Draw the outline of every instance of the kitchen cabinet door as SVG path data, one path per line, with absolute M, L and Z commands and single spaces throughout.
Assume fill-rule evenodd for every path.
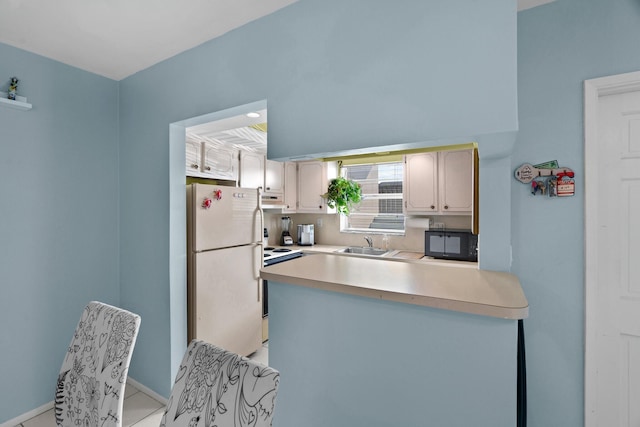
M 239 187 L 250 188 L 264 187 L 264 179 L 265 159 L 264 155 L 244 150 L 240 150 L 240 157 Z
M 239 160 L 238 158 L 239 150 L 232 148 L 205 142 L 203 142 L 203 172 L 206 177 L 211 178 L 238 181 L 238 176 Z
M 449 213 L 462 214 L 470 214 L 473 209 L 473 150 L 463 150 L 459 151 L 445 151 L 438 153 L 439 159 L 439 195 L 440 209 L 443 214 Z
M 201 176 L 201 157 L 202 153 L 201 148 L 201 143 L 198 141 L 186 140 L 185 145 L 186 162 L 185 164 L 186 176 Z
M 326 204 L 326 200 L 321 196 L 327 192 L 329 180 L 336 177 L 337 173 L 337 167 L 335 162 L 308 161 L 308 162 L 298 162 L 298 200 L 297 213 L 335 213 L 335 209 L 329 209 Z
M 284 195 L 284 163 L 273 160 L 267 160 L 264 171 L 264 194 L 278 197 L 280 200 Z
M 298 178 L 297 163 L 293 162 L 284 162 L 284 205 L 282 211 L 284 213 L 293 213 L 297 212 L 297 198 Z
M 404 179 L 403 194 L 405 209 L 405 214 L 433 214 L 437 213 L 439 209 L 438 200 L 438 152 L 426 152 L 417 154 L 405 155 Z

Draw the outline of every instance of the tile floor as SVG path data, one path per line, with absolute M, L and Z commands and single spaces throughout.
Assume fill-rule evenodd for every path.
M 158 427 L 164 411 L 164 404 L 149 396 L 132 385 L 128 383 L 125 389 L 125 397 L 123 409 L 123 414 L 122 427 Z M 20 424 L 15 427 L 48 427 L 55 426 L 54 409 L 51 409 L 43 413 Z M 249 357 L 255 360 L 266 365 L 268 364 L 268 342 L 265 342 L 261 348 Z

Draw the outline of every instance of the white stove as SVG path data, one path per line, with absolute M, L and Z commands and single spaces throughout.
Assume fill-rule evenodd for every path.
M 302 249 L 294 249 L 290 247 L 273 247 L 267 246 L 263 248 L 264 256 L 264 267 L 283 262 L 303 256 Z M 262 307 L 263 311 L 263 320 L 268 317 L 268 280 L 262 280 L 263 292 Z M 264 325 L 263 328 L 263 341 L 269 335 L 265 333 Z
M 285 247 L 264 247 L 264 266 L 272 265 L 281 262 L 300 257 L 303 255 L 301 249 L 296 249 Z

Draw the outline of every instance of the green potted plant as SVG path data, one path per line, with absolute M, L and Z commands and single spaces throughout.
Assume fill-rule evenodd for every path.
M 336 208 L 338 213 L 346 215 L 349 215 L 350 211 L 354 204 L 360 203 L 362 195 L 360 184 L 354 181 L 341 177 L 330 180 L 327 193 L 321 196 L 327 200 L 327 205 L 331 208 Z

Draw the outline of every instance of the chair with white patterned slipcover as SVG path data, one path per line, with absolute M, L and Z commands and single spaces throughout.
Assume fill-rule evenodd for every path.
M 279 371 L 247 358 L 199 340 L 193 340 L 188 346 L 178 371 L 160 427 L 264 427 L 271 426 L 279 380 Z
M 128 311 L 99 302 L 92 301 L 84 309 L 70 344 L 66 352 L 58 378 L 55 397 L 55 416 L 57 425 L 65 427 L 121 427 L 122 417 L 124 394 L 129 365 L 140 324 L 140 317 Z

